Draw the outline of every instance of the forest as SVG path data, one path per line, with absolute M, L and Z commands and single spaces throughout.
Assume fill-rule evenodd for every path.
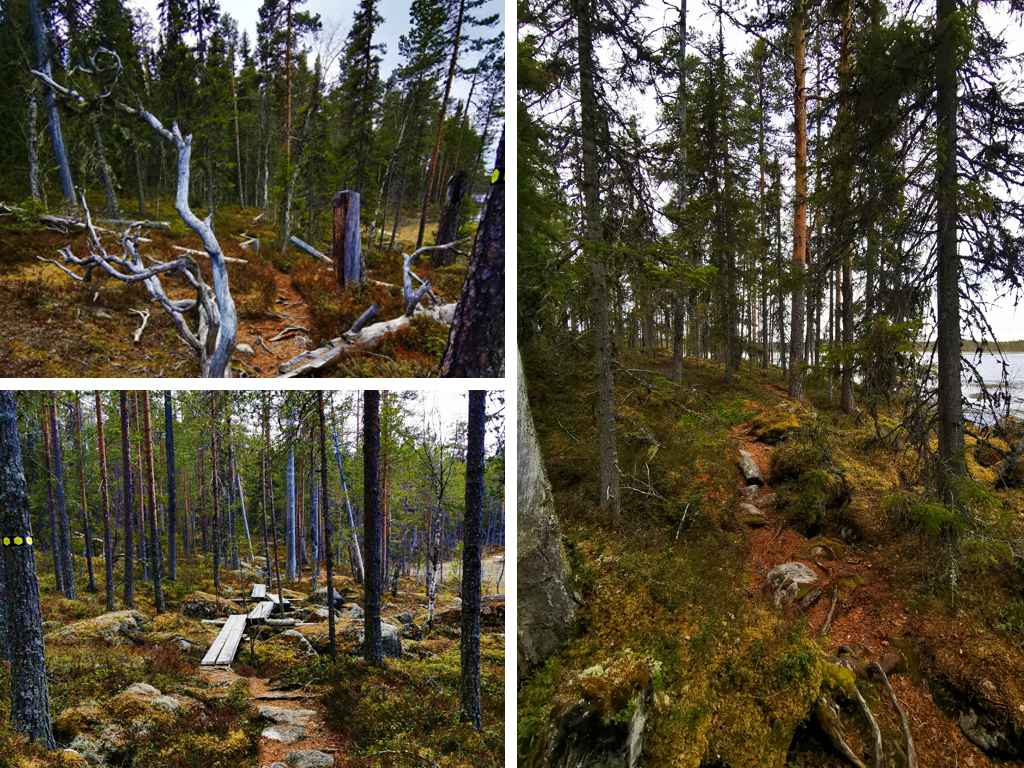
M 308 9 L 306 0 L 261 0 L 253 28 L 233 17 L 218 0 L 3 0 L 0 4 L 0 110 L 7 117 L 0 129 L 0 310 L 5 324 L 0 361 L 10 376 L 501 376 L 504 369 L 504 58 L 500 3 L 495 0 L 412 0 L 386 6 L 378 0 L 334 4 L 325 15 Z
M 863 0 L 706 0 L 643 4 L 605 0 L 524 1 L 518 14 L 518 685 L 517 748 L 520 766 L 889 767 L 1019 765 L 1024 756 L 1024 384 L 1018 307 L 1024 284 L 1024 7 L 1018 2 Z
M 504 395 L 498 392 L 320 391 L 0 392 L 0 595 L 0 648 L 7 663 L 0 664 L 0 767 L 20 768 L 70 766 L 179 768 L 379 766 L 495 766 L 504 765 Z

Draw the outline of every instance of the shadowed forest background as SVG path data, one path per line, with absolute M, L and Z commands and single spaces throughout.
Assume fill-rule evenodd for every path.
M 502 160 L 504 63 L 499 6 L 490 0 L 421 0 L 384 6 L 376 0 L 339 6 L 329 21 L 296 0 L 262 1 L 256 31 L 244 29 L 215 1 L 160 0 L 155 16 L 124 0 L 75 1 L 7 0 L 0 5 L 0 111 L 6 118 L 0 132 L 0 221 L 4 266 L 0 281 L 5 331 L 0 361 L 11 375 L 194 375 L 195 368 L 182 348 L 180 322 L 159 307 L 147 308 L 147 288 L 110 278 L 101 267 L 81 285 L 44 258 L 81 272 L 57 251 L 70 244 L 75 258 L 105 250 L 107 259 L 132 258 L 122 240 L 130 233 L 140 254 L 139 267 L 195 257 L 195 263 L 163 274 L 171 302 L 189 293 L 188 268 L 217 290 L 228 281 L 238 319 L 234 375 L 279 375 L 302 354 L 343 336 L 373 303 L 378 311 L 363 324 L 408 316 L 409 321 L 353 341 L 352 353 L 332 358 L 332 372 L 341 375 L 434 375 L 440 364 L 467 276 L 481 215 Z M 207 254 L 210 244 L 176 212 L 175 197 L 181 182 L 181 147 L 153 127 L 145 113 L 191 140 L 188 202 L 201 220 L 210 215 L 221 259 Z M 409 17 L 398 39 L 382 39 L 383 12 Z M 343 243 L 358 269 L 330 274 Z M 342 190 L 359 194 L 354 214 L 348 197 L 340 222 L 335 199 Z M 85 223 L 84 200 L 96 221 L 95 244 Z M 385 50 L 397 64 L 388 72 L 381 67 Z M 217 310 L 226 317 L 231 309 L 219 294 Z
M 1019 303 L 1024 272 L 1024 92 L 1024 7 L 1018 2 L 802 0 L 622 3 L 615 0 L 520 4 L 518 136 L 519 444 L 519 760 L 524 766 L 990 766 L 1024 760 L 1024 410 Z

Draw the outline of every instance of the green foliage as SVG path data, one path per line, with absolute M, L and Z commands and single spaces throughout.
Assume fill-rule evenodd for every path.
M 963 513 L 956 508 L 922 498 L 919 494 L 904 491 L 891 494 L 884 501 L 884 507 L 894 526 L 900 529 L 914 531 L 936 541 L 954 542 L 967 530 L 967 520 Z

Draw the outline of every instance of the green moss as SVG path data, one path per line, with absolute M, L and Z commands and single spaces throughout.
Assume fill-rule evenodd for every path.
M 823 449 L 806 441 L 782 445 L 772 453 L 769 481 L 773 486 L 799 479 L 803 474 L 822 467 L 828 463 L 828 457 Z
M 917 532 L 928 538 L 938 541 L 955 541 L 963 534 L 967 526 L 967 519 L 962 512 L 952 507 L 924 498 L 910 492 L 896 492 L 888 496 L 883 503 L 892 524 L 899 529 Z
M 785 411 L 780 413 L 776 412 L 767 412 L 755 417 L 750 426 L 750 434 L 757 440 L 764 443 L 773 445 L 785 440 L 793 433 L 800 428 L 800 422 L 793 413 Z

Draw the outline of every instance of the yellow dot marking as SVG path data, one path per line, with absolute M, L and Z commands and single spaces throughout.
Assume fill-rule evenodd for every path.
M 14 543 L 17 547 L 17 545 L 22 545 L 23 541 L 22 537 L 18 536 L 17 535 L 14 539 Z
M 4 537 L 3 542 L 4 546 L 9 546 L 10 544 L 10 538 L 8 537 Z
M 28 545 L 32 545 L 33 541 L 32 537 L 28 536 L 27 538 L 26 536 L 25 543 Z
M 491 176 L 491 182 L 496 184 L 500 177 L 501 174 L 499 169 L 493 169 Z

